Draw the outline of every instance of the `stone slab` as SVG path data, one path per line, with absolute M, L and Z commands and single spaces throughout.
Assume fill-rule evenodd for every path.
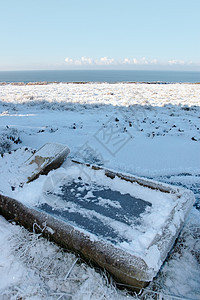
M 30 157 L 24 164 L 21 169 L 22 172 L 26 174 L 27 178 L 27 183 L 32 181 L 39 177 L 39 175 L 44 174 L 46 175 L 50 170 L 54 169 L 59 168 L 66 158 L 69 153 L 70 153 L 70 149 L 67 146 L 59 144 L 53 143 L 48 143 L 43 146 Z
M 62 247 L 77 253 L 89 261 L 94 263 L 111 273 L 117 281 L 135 290 L 139 290 L 147 285 L 156 275 L 167 256 L 180 232 L 194 201 L 194 194 L 189 190 L 143 178 L 117 172 L 96 166 L 72 161 L 59 171 L 59 169 L 47 175 L 42 194 L 43 200 L 40 204 L 30 205 L 23 198 L 23 203 L 16 199 L 0 194 L 0 213 L 10 220 L 14 220 L 30 230 L 35 230 L 35 224 L 38 224 L 37 228 L 42 230 L 42 234 Z M 46 144 L 25 162 L 24 171 L 28 176 L 28 183 L 34 180 L 41 174 L 46 174 L 52 169 L 58 168 L 62 164 L 69 152 L 69 148 L 65 146 L 56 144 Z M 157 211 L 165 220 L 159 228 L 153 228 L 153 223 L 147 222 L 154 230 L 153 234 L 148 236 L 148 244 L 144 238 L 149 229 L 142 224 L 148 219 L 154 221 L 161 216 L 155 214 L 154 205 Z M 140 253 L 135 245 L 139 238 L 144 249 Z M 167 214 L 163 215 L 163 198 L 168 206 Z M 153 264 L 152 259 L 159 259 L 159 264 Z M 134 196 L 134 188 L 140 196 Z M 127 244 L 131 248 L 126 248 Z M 152 219 L 152 211 L 154 214 Z

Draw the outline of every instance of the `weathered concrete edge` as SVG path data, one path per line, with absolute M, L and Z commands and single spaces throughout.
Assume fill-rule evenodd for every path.
M 28 183 L 36 179 L 41 175 L 47 175 L 49 171 L 59 168 L 62 164 L 70 152 L 70 149 L 66 146 L 61 152 L 56 155 L 53 160 L 41 169 L 41 170 L 34 174 L 30 177 L 28 177 L 28 179 L 27 183 Z M 41 149 L 46 145 L 50 143 L 46 143 L 43 147 L 40 148 L 37 152 Z M 27 160 L 29 160 L 35 155 L 33 155 Z
M 157 234 L 153 240 L 148 247 L 148 249 L 155 244 L 158 248 L 160 253 L 160 267 L 161 267 L 168 255 L 170 251 L 173 247 L 175 242 L 179 235 L 191 209 L 195 202 L 195 197 L 193 192 L 187 189 L 156 181 L 132 175 L 120 173 L 101 167 L 93 165 L 87 164 L 73 160 L 74 163 L 85 165 L 87 167 L 96 170 L 103 170 L 106 176 L 112 179 L 116 177 L 129 182 L 134 183 L 134 182 L 144 187 L 152 189 L 158 190 L 164 193 L 174 194 L 178 199 L 176 206 L 172 210 L 170 215 L 165 224 L 161 230 L 161 234 Z M 173 236 L 171 232 L 170 226 L 174 220 L 178 217 L 180 211 L 183 212 L 183 219 L 180 221 L 179 226 L 175 226 L 175 232 Z M 152 270 L 152 280 L 156 275 L 159 270 Z
M 143 288 L 152 280 L 152 273 L 151 271 L 143 260 L 115 247 L 108 243 L 104 243 L 100 240 L 92 241 L 89 236 L 70 225 L 45 213 L 30 207 L 26 206 L 17 200 L 0 194 L 0 212 L 6 219 L 15 221 L 19 224 L 32 231 L 35 223 L 42 229 L 43 236 L 49 239 L 65 249 L 70 250 L 81 255 L 85 260 L 93 262 L 102 268 L 107 270 L 111 274 L 112 274 L 117 281 L 131 287 L 135 290 Z
M 195 197 L 193 192 L 185 188 L 174 186 L 166 183 L 160 182 L 155 181 L 151 179 L 148 179 L 132 175 L 120 173 L 107 169 L 101 168 L 96 168 L 98 169 L 104 170 L 106 176 L 113 178 L 117 176 L 122 180 L 128 181 L 133 183 L 134 182 L 142 186 L 152 189 L 158 190 L 164 193 L 174 194 L 178 199 L 176 206 L 172 210 L 170 216 L 166 221 L 165 225 L 161 230 L 161 234 L 157 234 L 153 240 L 148 247 L 148 249 L 155 244 L 158 248 L 160 253 L 160 263 L 161 261 L 160 267 L 161 267 L 168 255 L 180 233 L 189 214 L 191 209 L 195 202 Z M 180 211 L 183 212 L 184 218 L 180 222 L 179 226 L 175 226 L 175 232 L 173 236 L 169 227 L 179 214 Z M 155 271 L 153 277 L 155 277 L 158 271 L 159 270 Z M 87 165 L 87 166 L 95 169 L 96 167 Z
M 179 235 L 185 223 L 193 205 L 194 205 L 195 201 L 195 197 L 193 192 L 189 190 L 182 188 L 179 189 L 179 193 L 178 195 L 179 201 L 176 206 L 172 209 L 170 216 L 167 220 L 163 229 L 162 230 L 162 234 L 157 234 L 152 242 L 149 246 L 150 247 L 153 245 L 157 245 L 158 248 L 160 252 L 160 258 L 163 264 L 169 253 L 173 247 L 175 242 Z M 175 221 L 177 216 L 178 217 L 180 211 L 183 212 L 184 217 L 181 219 L 179 224 L 174 226 L 176 232 L 173 236 L 170 229 L 171 225 L 174 219 Z
M 144 187 L 146 187 L 152 189 L 160 190 L 162 192 L 166 193 L 170 193 L 177 194 L 177 197 L 180 189 L 181 188 L 174 186 L 161 182 L 155 181 L 151 179 L 147 179 L 144 177 L 140 177 L 126 173 L 120 173 L 110 169 L 106 169 L 106 168 L 90 164 L 77 161 L 77 160 L 72 159 L 72 162 L 78 164 L 83 165 L 92 169 L 97 170 L 102 170 L 104 171 L 106 176 L 112 179 L 116 177 L 120 178 L 122 180 L 128 181 L 132 183 L 136 183 Z

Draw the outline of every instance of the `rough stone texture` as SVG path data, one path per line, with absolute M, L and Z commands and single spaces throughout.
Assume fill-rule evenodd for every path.
M 71 250 L 79 254 L 89 261 L 89 260 L 111 273 L 117 280 L 119 282 L 136 287 L 138 290 L 144 287 L 149 283 L 148 268 L 145 262 L 140 258 L 134 256 L 122 250 L 116 248 L 110 244 L 103 243 L 102 241 L 92 241 L 88 235 L 75 228 L 69 224 L 53 217 L 41 211 L 28 207 L 16 200 L 0 194 L 0 212 L 3 216 L 20 224 L 31 231 L 35 228 L 42 228 L 42 234 L 62 247 L 66 249 Z M 37 223 L 37 227 L 33 226 Z
M 55 169 L 61 166 L 67 156 L 70 152 L 69 148 L 67 146 L 53 143 L 47 143 L 42 147 L 26 161 L 24 166 L 21 168 L 23 172 L 27 174 L 27 182 L 30 182 L 39 177 L 39 175 L 43 174 L 47 174 L 50 170 Z
M 115 245 L 98 238 L 92 239 L 89 233 L 71 224 L 66 220 L 62 220 L 43 211 L 37 207 L 29 207 L 16 200 L 0 194 L 0 213 L 10 220 L 12 219 L 32 231 L 35 223 L 42 229 L 42 234 L 58 244 L 62 247 L 78 253 L 86 259 L 93 262 L 102 268 L 110 272 L 117 281 L 133 287 L 138 290 L 146 286 L 153 278 L 156 274 L 158 270 L 153 270 L 149 268 L 143 259 L 125 251 L 125 250 L 115 247 Z M 185 189 L 173 188 L 172 186 L 137 177 L 122 174 L 96 167 L 92 168 L 104 170 L 106 176 L 113 178 L 116 176 L 123 180 L 134 182 L 146 187 L 160 190 L 165 193 L 174 193 L 179 200 L 177 206 L 173 209 L 162 230 L 162 233 L 157 234 L 150 245 L 156 245 L 159 250 L 162 262 L 164 262 L 178 235 L 194 201 L 194 196 L 192 192 Z M 173 236 L 169 229 L 176 215 L 177 211 L 183 212 L 183 220 Z M 37 161 L 37 154 L 32 158 Z

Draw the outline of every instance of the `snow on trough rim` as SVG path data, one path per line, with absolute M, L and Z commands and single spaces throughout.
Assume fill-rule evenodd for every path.
M 144 260 L 147 264 L 149 268 L 149 277 L 152 272 L 151 279 L 157 273 L 162 263 L 162 256 L 166 253 L 159 245 L 150 246 L 157 234 L 162 234 L 162 229 L 168 219 L 170 214 L 174 209 L 173 222 L 167 229 L 171 236 L 175 235 L 177 229 L 184 218 L 184 212 L 180 211 L 179 205 L 184 199 L 170 193 L 164 193 L 158 190 L 153 190 L 147 187 L 143 187 L 136 183 L 132 183 L 115 178 L 113 179 L 106 177 L 103 170 L 94 170 L 82 165 L 81 173 L 79 164 L 70 163 L 70 161 L 66 161 L 65 167 L 50 172 L 46 178 L 43 176 L 39 179 L 23 187 L 23 189 L 14 194 L 13 197 L 26 205 L 37 206 L 41 207 L 41 204 L 47 204 L 59 211 L 69 211 L 84 217 L 92 221 L 93 218 L 97 219 L 125 240 L 116 242 L 116 247 Z M 81 178 L 81 183 L 85 182 L 88 186 L 85 186 L 91 194 L 97 186 L 111 189 L 111 190 L 120 192 L 122 194 L 128 194 L 135 198 L 143 200 L 150 204 L 140 216 L 140 223 L 135 224 L 135 220 L 129 219 L 129 225 L 117 220 L 110 216 L 109 217 L 97 211 L 88 209 L 80 206 L 85 201 L 82 197 L 78 203 L 69 200 L 67 203 L 62 200 L 62 192 L 60 189 L 59 183 L 66 184 L 72 183 L 73 181 L 78 182 L 79 175 Z M 53 197 L 48 198 L 49 189 L 48 185 L 51 185 L 55 178 L 59 178 L 58 187 L 52 190 Z M 94 234 L 86 229 L 86 235 L 90 235 L 91 240 L 98 238 Z M 187 196 L 191 202 L 190 207 L 192 204 L 193 195 L 187 191 Z M 103 236 L 101 237 L 110 243 L 110 234 L 107 238 Z M 44 186 L 48 191 L 46 197 L 44 197 Z M 180 196 L 184 190 L 179 189 Z M 83 227 L 80 232 L 84 232 Z M 78 193 L 75 197 L 79 198 Z M 56 197 L 56 194 L 61 196 Z
M 0 130 L 4 133 L 11 149 L 24 147 L 39 148 L 44 142 L 51 141 L 61 142 L 68 145 L 72 151 L 72 156 L 76 157 L 78 149 L 89 140 L 89 144 L 92 148 L 101 150 L 103 158 L 90 151 L 88 158 L 114 169 L 169 182 L 191 188 L 196 194 L 196 207 L 199 207 L 199 162 L 198 158 L 200 133 L 199 129 L 200 111 L 199 102 L 200 86 L 190 84 L 182 85 L 176 84 L 172 85 L 120 84 L 111 85 L 107 84 L 93 84 L 75 85 L 54 84 L 46 86 L 0 86 Z M 59 297 L 77 299 L 101 299 L 104 295 L 106 299 L 122 299 L 127 296 L 106 283 L 106 279 L 84 264 L 82 272 L 78 261 L 62 287 L 60 283 L 66 275 L 75 261 L 74 257 L 46 241 L 18 226 L 9 224 L 1 217 L 0 228 L 0 265 L 0 271 L 6 280 L 7 286 L 2 287 L 2 280 L 0 284 L 1 297 L 16 299 L 23 296 L 25 299 L 38 298 L 58 299 Z M 175 247 L 157 277 L 146 290 L 146 298 L 150 299 L 153 295 L 153 290 L 166 295 L 172 294 L 177 297 L 193 299 L 200 299 L 199 239 L 200 223 L 199 211 L 193 208 Z M 92 135 L 112 117 L 111 124 L 117 124 L 122 131 L 126 127 L 133 137 L 114 157 L 104 149 Z M 9 172 L 13 172 L 14 165 L 19 163 L 31 152 L 24 151 L 20 153 L 16 152 L 16 162 L 10 161 L 9 154 L 4 155 L 0 165 L 6 175 L 3 179 L 6 187 L 9 188 Z M 22 143 L 17 139 L 12 140 L 13 131 L 9 128 L 15 128 Z M 159 148 L 164 141 L 166 148 L 165 154 L 162 158 Z M 153 157 L 154 165 L 148 159 L 148 152 L 155 153 Z M 58 270 L 62 265 L 64 269 L 59 276 Z M 173 147 L 167 148 L 170 142 L 175 143 Z M 82 277 L 76 281 L 77 272 Z M 180 155 L 173 155 L 174 151 L 179 151 Z M 18 182 L 16 169 L 16 176 L 14 184 Z M 71 291 L 69 287 L 73 287 L 72 295 L 69 295 Z M 145 156 L 141 159 L 139 153 Z M 71 283 L 65 286 L 67 280 Z M 136 108 L 137 115 L 132 108 Z M 132 140 L 137 144 L 135 148 Z M 46 109 L 42 113 L 41 108 Z

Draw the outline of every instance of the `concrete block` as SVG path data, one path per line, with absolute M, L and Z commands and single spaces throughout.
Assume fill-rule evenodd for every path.
M 32 181 L 37 178 L 42 174 L 47 174 L 50 170 L 54 169 L 59 168 L 66 158 L 69 153 L 70 153 L 70 149 L 67 146 L 59 144 L 53 143 L 48 143 L 43 146 L 30 157 L 25 163 L 22 167 L 21 169 L 27 176 L 27 183 Z

